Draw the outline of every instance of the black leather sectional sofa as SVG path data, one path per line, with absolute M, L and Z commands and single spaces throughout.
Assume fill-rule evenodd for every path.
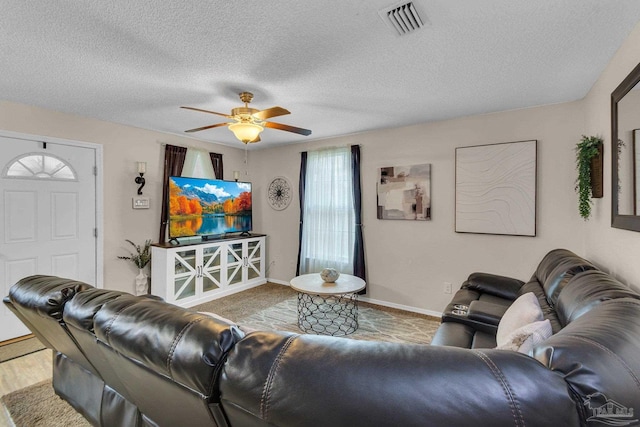
M 442 318 L 443 322 L 433 340 L 431 345 L 450 345 L 465 348 L 496 348 L 496 334 L 499 322 L 507 309 L 517 298 L 532 291 L 536 296 L 545 318 L 550 320 L 553 332 L 557 333 L 563 326 L 559 320 L 556 308 L 561 291 L 576 274 L 597 269 L 592 263 L 565 249 L 557 249 L 549 252 L 538 265 L 530 280 L 526 283 L 517 279 L 485 273 L 472 273 L 464 283 L 444 311 Z M 608 293 L 622 286 L 624 291 L 621 296 L 634 297 L 635 293 L 614 280 L 610 280 L 606 274 L 600 272 L 594 282 L 601 280 L 608 282 Z M 573 288 L 581 288 L 586 279 L 574 281 Z
M 640 295 L 567 250 L 550 251 L 527 282 L 481 273 L 472 274 L 446 310 L 432 345 L 396 344 L 262 330 L 246 335 L 231 323 L 173 306 L 156 299 L 100 289 L 82 283 L 48 276 L 30 276 L 15 284 L 5 302 L 44 343 L 54 350 L 54 390 L 95 425 L 108 426 L 382 426 L 546 426 L 611 425 L 611 421 L 637 424 L 640 413 Z M 521 294 L 534 291 L 545 317 L 552 322 L 553 335 L 528 353 L 494 349 L 497 326 L 505 310 Z M 469 306 L 466 311 L 453 306 Z

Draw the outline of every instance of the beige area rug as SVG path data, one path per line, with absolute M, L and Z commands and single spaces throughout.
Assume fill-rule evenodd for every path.
M 83 427 L 91 425 L 84 417 L 77 412 L 65 401 L 55 394 L 50 379 L 39 383 L 3 396 L 1 400 L 9 414 L 16 427 Z
M 238 325 L 260 330 L 280 330 L 301 333 L 297 325 L 297 293 L 286 286 L 268 283 L 259 287 L 193 307 L 192 310 L 211 312 L 235 321 Z M 82 427 L 91 425 L 67 403 L 55 394 L 50 379 L 4 396 L 1 400 L 17 427 L 45 426 L 50 427 Z M 343 339 L 376 340 L 383 341 L 428 344 L 440 322 L 438 318 L 360 302 L 359 309 L 359 330 Z
M 297 292 L 286 286 L 270 283 L 226 297 L 193 307 L 194 311 L 212 312 L 234 321 L 240 326 L 258 330 L 278 330 L 298 333 L 302 333 L 298 326 L 297 309 Z M 440 323 L 439 318 L 371 304 L 359 302 L 358 317 L 359 328 L 354 332 L 345 337 L 350 339 L 406 343 L 429 344 Z
M 0 346 L 0 363 L 42 350 L 46 348 L 37 338 L 33 337 Z

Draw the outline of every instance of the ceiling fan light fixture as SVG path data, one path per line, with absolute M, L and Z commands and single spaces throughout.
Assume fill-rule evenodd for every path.
M 237 139 L 241 141 L 246 144 L 255 140 L 263 130 L 263 127 L 254 123 L 243 122 L 239 122 L 228 125 L 228 129 L 232 131 Z
M 235 137 L 245 144 L 260 142 L 260 134 L 265 127 L 273 129 L 295 133 L 301 135 L 307 136 L 311 134 L 311 130 L 274 122 L 266 121 L 271 118 L 291 114 L 287 109 L 277 106 L 261 110 L 250 108 L 248 104 L 254 96 L 248 92 L 239 93 L 241 101 L 245 103 L 244 107 L 233 108 L 230 115 L 213 111 L 206 110 L 199 108 L 182 106 L 182 108 L 225 117 L 236 122 L 219 123 L 187 130 L 185 132 L 192 133 L 219 127 L 227 126 L 229 130 L 233 132 Z

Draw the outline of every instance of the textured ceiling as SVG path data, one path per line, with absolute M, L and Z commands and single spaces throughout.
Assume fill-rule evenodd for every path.
M 226 113 L 241 105 L 237 93 L 250 90 L 255 96 L 251 106 L 261 110 L 278 104 L 292 113 L 272 120 L 314 131 L 307 137 L 271 129 L 264 130 L 261 142 L 249 148 L 260 148 L 483 113 L 576 100 L 584 97 L 622 42 L 640 19 L 640 0 L 417 0 L 413 2 L 428 25 L 413 33 L 400 37 L 378 16 L 378 10 L 398 3 L 385 0 L 246 1 L 92 0 L 4 0 L 0 15 L 0 98 L 132 126 L 182 135 L 184 130 L 224 121 L 223 117 L 179 109 L 183 105 Z M 243 147 L 226 128 L 216 128 L 191 135 L 198 139 Z

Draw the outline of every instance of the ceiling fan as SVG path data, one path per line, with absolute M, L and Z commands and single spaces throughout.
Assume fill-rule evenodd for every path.
M 181 108 L 213 114 L 235 120 L 232 122 L 220 123 L 187 130 L 185 132 L 189 133 L 196 132 L 222 126 L 228 126 L 228 129 L 232 131 L 236 137 L 245 144 L 259 142 L 260 138 L 259 134 L 263 131 L 265 127 L 280 130 L 291 132 L 307 136 L 311 134 L 311 130 L 296 127 L 278 123 L 265 121 L 270 118 L 290 114 L 288 110 L 278 106 L 273 107 L 263 110 L 258 110 L 247 106 L 253 98 L 253 94 L 249 92 L 243 92 L 238 95 L 244 104 L 244 107 L 233 108 L 230 115 L 202 109 L 182 106 Z

